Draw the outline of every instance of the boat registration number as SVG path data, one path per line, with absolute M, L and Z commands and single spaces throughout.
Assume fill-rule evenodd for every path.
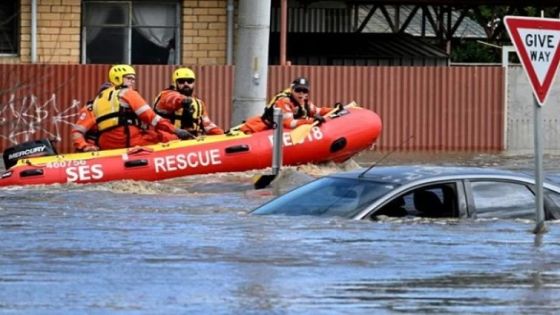
M 324 134 L 322 133 L 321 129 L 317 127 L 313 127 L 309 133 L 306 138 L 304 138 L 303 142 L 310 142 L 323 139 L 324 138 Z M 291 137 L 290 132 L 284 132 L 282 136 L 283 140 L 283 145 L 286 146 L 291 146 L 295 145 L 292 141 Z M 271 145 L 273 145 L 273 135 L 270 135 L 269 138 Z
M 84 160 L 69 160 L 67 161 L 62 161 L 50 162 L 46 164 L 46 167 L 49 168 L 64 168 L 68 167 L 85 165 L 88 163 Z

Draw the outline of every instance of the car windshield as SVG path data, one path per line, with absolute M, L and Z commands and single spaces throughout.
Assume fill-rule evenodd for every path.
M 269 202 L 254 210 L 252 214 L 265 215 L 270 214 L 293 215 L 307 215 L 328 217 L 333 216 L 337 216 L 347 218 L 352 218 L 366 207 L 389 191 L 395 188 L 395 184 L 384 183 L 366 180 L 347 178 L 327 177 L 323 177 L 289 192 Z

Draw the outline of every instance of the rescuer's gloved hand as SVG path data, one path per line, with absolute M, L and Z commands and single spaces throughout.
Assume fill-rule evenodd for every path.
M 337 110 L 333 113 L 337 114 L 345 110 L 343 103 L 337 102 L 332 106 Z
M 317 126 L 319 126 L 327 120 L 322 116 L 319 114 L 315 114 L 313 118 L 315 123 L 316 123 Z
M 82 148 L 83 153 L 84 152 L 92 152 L 100 150 L 98 149 L 100 148 L 94 145 L 87 145 Z
M 194 111 L 194 109 L 192 105 L 193 101 L 192 97 L 186 97 L 182 102 L 182 104 L 183 110 L 188 112 L 193 113 Z
M 175 134 L 182 140 L 192 139 L 196 138 L 196 136 L 186 130 L 178 128 L 176 129 L 175 130 Z

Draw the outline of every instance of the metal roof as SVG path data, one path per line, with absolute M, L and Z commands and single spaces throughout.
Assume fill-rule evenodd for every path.
M 398 8 L 403 17 L 415 13 L 414 16 L 405 30 L 405 32 L 414 36 L 422 36 L 433 37 L 437 35 L 435 31 L 432 27 L 427 27 L 422 31 L 422 25 L 425 24 L 421 10 L 413 13 L 414 6 L 410 5 L 406 5 Z M 462 21 L 454 33 L 453 37 L 460 38 L 486 38 L 486 33 L 483 27 L 473 20 L 467 17 L 463 17 Z M 393 32 L 383 13 L 378 9 L 371 17 L 362 32 L 385 33 L 389 33 Z M 370 13 L 370 8 L 365 5 L 358 10 L 359 19 L 364 19 Z M 455 24 L 461 17 L 460 13 L 453 10 L 451 20 L 452 24 Z M 395 7 L 387 7 L 386 10 L 390 15 L 394 15 Z M 433 16 L 438 16 L 433 7 L 425 8 L 430 11 Z
M 377 33 L 288 33 L 288 42 L 297 44 L 288 45 L 288 58 L 297 64 L 342 65 L 390 65 L 394 66 L 407 65 L 447 65 L 448 55 L 439 48 L 428 44 L 407 34 Z M 275 53 L 279 41 L 275 39 L 279 34 L 271 34 L 270 51 Z M 271 62 L 274 63 L 275 59 L 271 54 Z

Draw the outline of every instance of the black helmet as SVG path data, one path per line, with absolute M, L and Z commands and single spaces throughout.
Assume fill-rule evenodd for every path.
M 292 89 L 301 88 L 309 89 L 309 84 L 310 86 L 308 79 L 304 77 L 297 77 L 292 83 Z

